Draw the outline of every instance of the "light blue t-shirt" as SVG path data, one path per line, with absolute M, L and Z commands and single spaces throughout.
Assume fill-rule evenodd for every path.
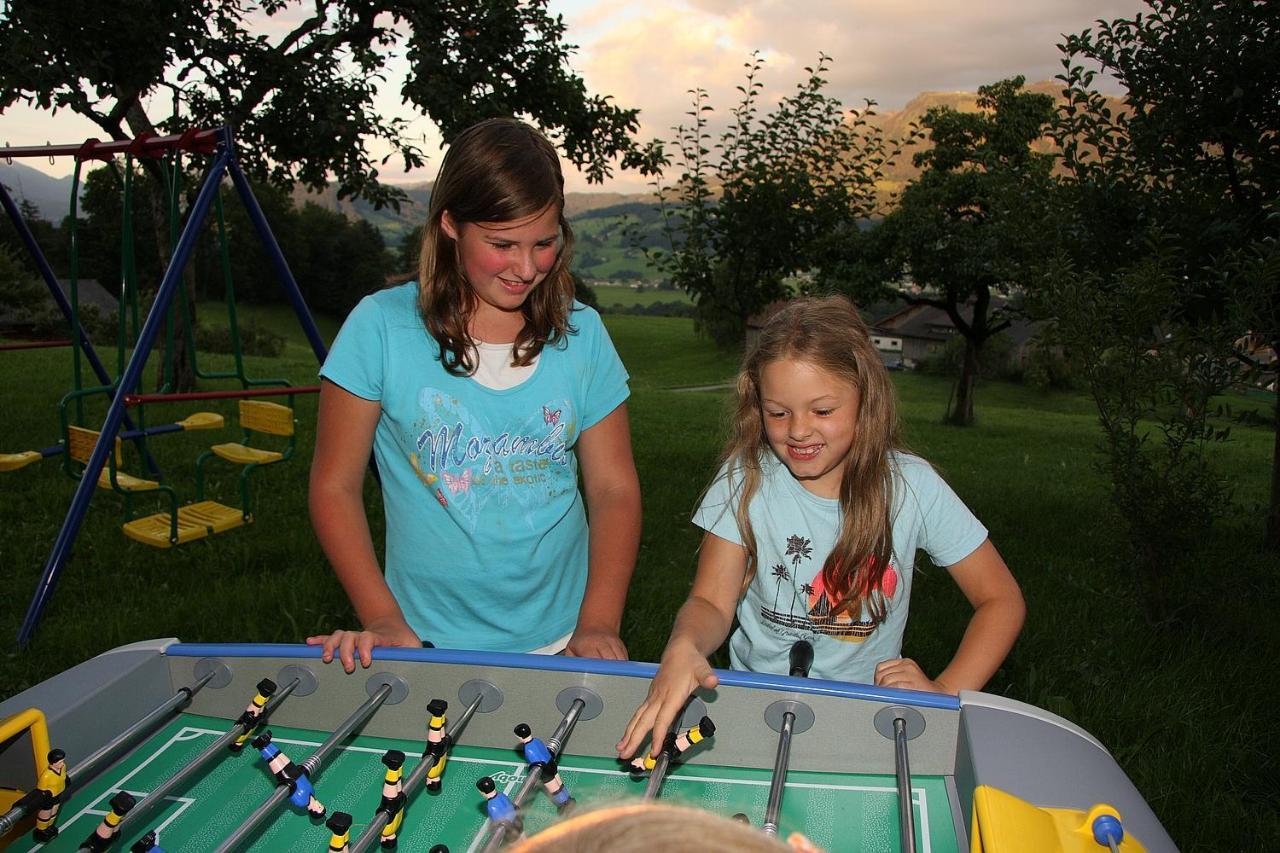
M 521 652 L 538 648 L 573 631 L 585 589 L 588 558 L 587 521 L 578 485 L 575 446 L 582 432 L 605 418 L 628 398 L 628 377 L 597 312 L 575 301 L 569 320 L 576 331 L 543 348 L 531 376 L 515 387 L 497 391 L 444 371 L 437 342 L 428 333 L 417 311 L 415 282 L 366 296 L 347 317 L 320 374 L 354 395 L 382 403 L 373 446 L 381 477 L 386 519 L 386 579 L 411 628 L 440 647 Z
M 865 608 L 856 620 L 848 613 L 831 614 L 832 601 L 823 587 L 821 569 L 838 536 L 841 521 L 838 500 L 818 497 L 805 489 L 771 452 L 762 459 L 762 483 L 748 510 L 758 549 L 757 571 L 737 609 L 739 626 L 729 641 L 732 668 L 787 674 L 791 645 L 806 638 L 816 651 L 810 677 L 872 684 L 877 663 L 901 656 L 901 641 L 907 617 L 916 549 L 924 549 L 936 565 L 949 566 L 968 556 L 986 540 L 988 532 L 927 462 L 909 454 L 894 454 L 893 558 L 882 585 L 888 609 L 886 620 L 875 626 Z M 695 524 L 729 542 L 744 544 L 735 517 L 741 480 L 722 469 L 694 516 Z

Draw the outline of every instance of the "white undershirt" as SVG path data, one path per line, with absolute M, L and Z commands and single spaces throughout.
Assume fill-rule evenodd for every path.
M 517 386 L 530 377 L 536 367 L 539 356 L 526 366 L 512 366 L 512 343 L 495 344 L 476 340 L 474 343 L 477 367 L 471 378 L 483 386 L 495 390 L 504 390 Z

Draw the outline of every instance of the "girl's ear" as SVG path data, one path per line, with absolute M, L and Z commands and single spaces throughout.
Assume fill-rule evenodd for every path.
M 459 238 L 459 227 L 447 209 L 441 213 L 441 228 L 448 237 L 456 242 Z

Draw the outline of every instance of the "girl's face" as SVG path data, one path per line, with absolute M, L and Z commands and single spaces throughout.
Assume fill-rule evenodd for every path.
M 781 358 L 761 368 L 759 384 L 763 424 L 770 447 L 806 490 L 825 498 L 838 498 L 844 463 L 855 441 L 860 398 L 857 388 L 845 380 L 807 361 Z
M 457 223 L 447 211 L 442 215 L 441 226 L 445 234 L 455 241 L 462 274 L 477 296 L 477 323 L 483 326 L 505 314 L 517 313 L 535 286 L 540 284 L 555 264 L 559 248 L 559 208 L 553 205 L 537 214 L 517 220 L 502 222 Z

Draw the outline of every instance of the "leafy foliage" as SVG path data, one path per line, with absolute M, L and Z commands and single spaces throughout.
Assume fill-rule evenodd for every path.
M 395 203 L 403 194 L 379 182 L 380 168 L 396 156 L 406 169 L 424 165 L 426 156 L 408 133 L 406 119 L 379 115 L 373 101 L 395 57 L 403 56 L 409 71 L 399 90 L 404 100 L 438 124 L 446 140 L 482 117 L 528 113 L 555 135 L 570 159 L 596 181 L 608 175 L 616 157 L 627 167 L 649 162 L 632 142 L 637 111 L 618 107 L 605 96 L 591 95 L 566 62 L 574 46 L 565 43 L 563 19 L 547 13 L 547 0 L 321 0 L 312 4 L 295 0 L 194 0 L 177 4 L 163 0 L 125 0 L 109 4 L 91 0 L 13 0 L 0 27 L 0 109 L 19 101 L 47 110 L 69 109 L 91 120 L 111 139 L 226 124 L 237 129 L 243 166 L 257 179 L 288 187 L 296 180 L 316 189 L 335 175 L 340 197 L 359 196 L 380 204 Z
M 1052 97 L 1023 91 L 1024 78 L 1016 77 L 979 88 L 978 113 L 959 112 L 948 107 L 932 107 L 922 121 L 933 147 L 914 155 L 914 163 L 925 171 L 903 191 L 899 205 L 876 227 L 832 248 L 844 263 L 832 265 L 833 277 L 863 303 L 891 295 L 909 304 L 931 305 L 945 311 L 964 340 L 963 358 L 947 421 L 964 425 L 974 421 L 974 391 L 988 341 L 1010 325 L 1008 316 L 997 309 L 996 297 L 1025 289 L 1044 250 L 1052 158 L 1033 150 L 1053 115 Z
M 1098 22 L 1094 28 L 1068 37 L 1062 45 L 1066 104 L 1053 129 L 1068 173 L 1060 213 L 1070 276 L 1085 270 L 1102 300 L 1162 274 L 1170 279 L 1158 288 L 1164 300 L 1149 320 L 1172 340 L 1200 340 L 1201 353 L 1188 353 L 1181 369 L 1193 374 L 1204 359 L 1213 359 L 1213 373 L 1266 383 L 1280 363 L 1280 277 L 1277 273 L 1275 200 L 1280 196 L 1280 50 L 1274 5 L 1264 2 L 1219 3 L 1148 0 L 1149 10 L 1130 19 Z M 1280 549 L 1280 455 L 1273 458 L 1273 490 L 1267 515 L 1266 540 L 1273 549 Z M 1093 84 L 1100 70 L 1116 78 L 1127 90 L 1123 110 L 1110 110 Z M 1173 499 L 1211 507 L 1214 486 L 1197 476 L 1183 484 L 1189 491 Z M 1115 418 L 1103 417 L 1110 445 L 1123 462 L 1133 453 L 1111 435 Z M 1180 463 L 1197 470 L 1196 442 L 1175 449 Z M 1178 414 L 1167 410 L 1153 415 L 1164 433 L 1177 428 Z M 1140 359 L 1148 344 L 1136 338 L 1116 344 L 1134 348 L 1127 359 Z M 1169 524 L 1151 518 L 1144 538 L 1162 537 Z M 1129 491 L 1134 478 L 1119 475 L 1114 488 Z M 1121 401 L 1139 417 L 1143 404 L 1122 396 Z M 1112 383 L 1123 378 L 1102 374 L 1094 381 Z
M 680 175 L 670 187 L 654 182 L 670 250 L 652 254 L 671 282 L 694 296 L 697 328 L 725 346 L 740 343 L 748 317 L 788 293 L 786 279 L 816 267 L 824 240 L 837 233 L 847 233 L 876 210 L 875 186 L 887 163 L 901 151 L 899 143 L 888 141 L 868 121 L 874 105 L 870 100 L 862 111 L 845 111 L 840 102 L 824 93 L 829 57 L 822 55 L 793 93 L 780 99 L 771 112 L 762 113 L 763 84 L 757 78 L 764 61 L 757 54 L 746 64 L 747 74 L 730 125 L 713 144 L 707 114 L 713 110 L 703 89 L 694 89 L 688 123 L 675 127 Z

